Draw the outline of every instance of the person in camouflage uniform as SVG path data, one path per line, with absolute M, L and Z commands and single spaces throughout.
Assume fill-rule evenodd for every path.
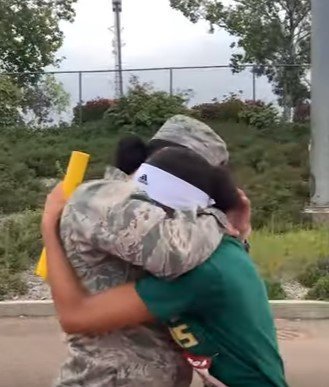
M 78 188 L 63 212 L 60 228 L 61 239 L 69 260 L 84 285 L 93 294 L 139 278 L 147 271 L 157 276 L 171 279 L 182 275 L 205 261 L 219 245 L 227 223 L 225 216 L 218 210 L 210 209 L 203 211 L 202 215 L 177 211 L 171 219 L 161 207 L 154 205 L 145 194 L 137 188 L 133 180 L 116 169 L 108 167 L 105 179 L 87 183 Z M 56 387 L 76 387 L 80 386 L 105 387 L 115 386 L 130 387 L 139 386 L 152 387 L 188 387 L 191 381 L 191 370 L 172 341 L 166 328 L 160 325 L 152 324 L 122 330 L 102 335 L 68 335 L 67 340 L 69 351 L 69 357 L 62 367 Z M 153 139 L 167 141 L 189 148 L 204 157 L 209 163 L 216 165 L 227 161 L 228 155 L 225 144 L 221 138 L 206 125 L 196 120 L 183 116 L 175 116 L 166 122 Z

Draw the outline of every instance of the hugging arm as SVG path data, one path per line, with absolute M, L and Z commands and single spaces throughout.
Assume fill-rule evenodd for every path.
M 64 331 L 68 333 L 85 333 L 106 332 L 122 328 L 128 326 L 133 326 L 145 322 L 149 322 L 153 320 L 152 316 L 139 296 L 135 289 L 135 284 L 131 283 L 101 293 L 96 295 L 92 295 L 84 288 L 67 259 L 59 237 L 57 231 L 57 224 L 49 225 L 43 225 L 43 235 L 45 246 L 47 251 L 48 273 L 48 281 L 50 285 L 55 306 L 59 320 Z
M 225 231 L 226 217 L 218 209 L 206 209 L 201 214 L 191 211 L 176 211 L 169 217 L 164 209 L 147 200 L 128 198 L 126 203 L 121 203 L 119 208 L 110 208 L 106 218 L 101 227 L 97 227 L 93 237 L 93 246 L 97 249 L 116 256 L 134 265 L 142 267 L 146 271 L 160 278 L 173 279 L 193 269 L 204 262 L 217 248 Z
M 169 282 L 148 275 L 136 283 L 130 283 L 93 295 L 84 288 L 67 259 L 58 234 L 56 224 L 48 224 L 43 226 L 43 237 L 47 252 L 48 266 L 48 279 L 58 317 L 64 332 L 86 334 L 107 332 L 154 321 L 153 314 L 157 318 L 165 321 L 189 309 L 196 300 L 196 292 L 193 284 L 197 285 L 198 281 L 193 279 L 194 271 L 176 280 Z

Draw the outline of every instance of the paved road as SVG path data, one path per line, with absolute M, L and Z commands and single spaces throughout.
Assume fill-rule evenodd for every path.
M 61 341 L 61 335 L 56 321 L 52 318 L 44 319 L 0 319 L 0 387 L 49 387 L 55 375 L 60 363 L 65 355 L 65 349 Z M 300 322 L 278 321 L 281 349 L 285 360 L 289 380 L 291 387 L 329 387 L 329 321 L 319 321 L 315 322 L 309 321 Z M 199 383 L 195 382 L 193 387 L 198 387 Z

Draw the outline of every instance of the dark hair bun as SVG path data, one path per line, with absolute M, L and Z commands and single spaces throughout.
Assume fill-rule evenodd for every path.
M 116 152 L 115 162 L 115 166 L 125 173 L 129 175 L 135 172 L 144 161 L 146 160 L 148 153 L 147 145 L 145 143 L 141 138 L 135 135 L 130 135 L 121 139 L 118 144 Z

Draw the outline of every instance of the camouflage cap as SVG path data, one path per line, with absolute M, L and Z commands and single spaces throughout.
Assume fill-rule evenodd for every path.
M 226 144 L 218 134 L 206 124 L 198 120 L 182 115 L 176 115 L 166 121 L 166 122 L 155 135 L 152 140 L 163 140 L 172 142 L 187 147 L 203 157 L 212 165 L 217 165 L 228 162 L 229 156 Z

